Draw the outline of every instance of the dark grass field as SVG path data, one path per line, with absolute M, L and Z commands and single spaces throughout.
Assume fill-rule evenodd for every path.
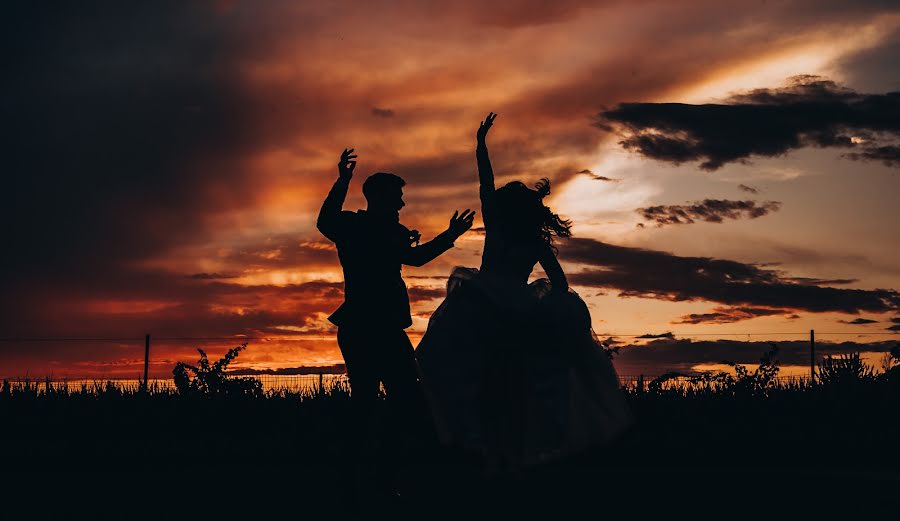
M 384 432 L 386 442 L 373 449 L 377 462 L 373 471 L 359 472 L 352 458 L 354 437 L 349 397 L 342 388 L 316 395 L 233 396 L 220 398 L 188 397 L 169 392 L 135 393 L 105 389 L 44 393 L 6 388 L 0 397 L 0 457 L 3 463 L 4 508 L 47 518 L 232 518 L 331 517 L 445 519 L 568 517 L 607 518 L 611 515 L 638 519 L 664 517 L 715 519 L 750 516 L 774 518 L 845 515 L 855 518 L 865 512 L 899 518 L 900 466 L 900 387 L 895 377 L 810 386 L 784 386 L 761 389 L 649 389 L 628 394 L 638 423 L 616 443 L 557 462 L 512 473 L 485 474 L 478 461 L 446 450 L 400 465 L 389 455 L 406 442 L 402 432 Z M 387 475 L 396 475 L 396 486 L 389 486 Z

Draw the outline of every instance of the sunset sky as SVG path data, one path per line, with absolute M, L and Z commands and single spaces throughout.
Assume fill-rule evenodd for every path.
M 548 205 L 574 223 L 574 239 L 558 242 L 560 258 L 575 290 L 590 304 L 596 334 L 628 345 L 648 343 L 632 336 L 673 332 L 642 347 L 624 348 L 617 366 L 622 373 L 661 371 L 730 359 L 755 360 L 761 351 L 755 343 L 707 344 L 700 340 L 800 340 L 813 328 L 823 341 L 875 342 L 900 339 L 900 33 L 900 5 L 891 1 L 520 1 L 495 3 L 480 1 L 165 1 L 141 3 L 90 0 L 46 7 L 30 1 L 4 10 L 1 37 L 6 54 L 0 107 L 4 122 L 4 262 L 0 327 L 0 375 L 136 375 L 142 365 L 144 333 L 154 335 L 152 374 L 168 376 L 175 362 L 196 360 L 196 346 L 220 354 L 238 340 L 162 340 L 189 337 L 259 336 L 239 359 L 240 367 L 273 368 L 340 363 L 334 328 L 326 319 L 342 299 L 342 278 L 334 247 L 315 230 L 315 215 L 337 173 L 336 162 L 345 146 L 360 154 L 346 209 L 364 208 L 361 183 L 373 171 L 392 171 L 408 181 L 401 221 L 429 238 L 444 229 L 453 210 L 479 207 L 474 153 L 477 124 L 490 110 L 500 114 L 488 140 L 498 181 L 552 179 Z M 415 315 L 410 335 L 416 343 L 444 295 L 445 280 L 454 266 L 478 266 L 484 237 L 472 230 L 452 250 L 424 268 L 404 268 Z M 110 337 L 113 341 L 12 341 Z

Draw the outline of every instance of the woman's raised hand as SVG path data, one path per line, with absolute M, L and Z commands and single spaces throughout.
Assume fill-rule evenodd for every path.
M 492 112 L 490 112 L 487 116 L 484 121 L 482 121 L 477 132 L 477 140 L 479 144 L 484 144 L 486 139 L 487 134 L 493 123 L 497 115 Z
M 340 177 L 349 179 L 352 178 L 353 172 L 355 168 L 357 155 L 353 154 L 354 150 L 352 147 L 348 149 L 344 149 L 338 164 L 339 173 Z

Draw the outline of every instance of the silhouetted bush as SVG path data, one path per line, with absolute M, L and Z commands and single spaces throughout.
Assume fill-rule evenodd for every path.
M 659 393 L 667 382 L 687 378 L 687 374 L 675 371 L 671 371 L 657 377 L 648 384 L 648 390 L 652 393 Z
M 826 355 L 818 365 L 818 372 L 817 379 L 819 384 L 827 386 L 841 386 L 856 385 L 861 383 L 875 380 L 876 376 L 874 368 L 861 360 L 860 353 L 843 354 L 836 357 Z
M 778 384 L 776 379 L 780 370 L 779 363 L 777 358 L 778 348 L 777 344 L 771 343 L 771 350 L 765 353 L 760 359 L 760 363 L 757 369 L 751 372 L 745 366 L 734 363 L 728 363 L 735 369 L 736 375 L 735 380 L 732 386 L 735 393 L 746 393 L 752 395 L 765 395 Z
M 196 367 L 179 361 L 173 370 L 173 378 L 176 387 L 180 395 L 224 396 L 229 395 L 262 396 L 262 383 L 257 379 L 250 377 L 229 377 L 225 372 L 229 364 L 247 347 L 247 342 L 231 349 L 219 360 L 211 365 L 206 353 L 202 349 L 198 349 L 200 356 Z
M 779 386 L 777 377 L 780 370 L 777 354 L 779 349 L 777 344 L 771 343 L 772 349 L 764 354 L 760 359 L 760 363 L 756 370 L 750 371 L 746 366 L 728 361 L 722 361 L 725 365 L 730 365 L 735 371 L 734 376 L 724 371 L 710 372 L 704 372 L 697 375 L 689 376 L 676 372 L 668 373 L 659 377 L 650 384 L 650 390 L 660 390 L 666 381 L 676 379 L 687 382 L 692 390 L 699 392 L 757 396 L 765 396 L 773 389 Z

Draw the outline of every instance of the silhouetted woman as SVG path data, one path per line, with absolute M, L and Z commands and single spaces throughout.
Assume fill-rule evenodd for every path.
M 611 362 L 593 334 L 587 305 L 569 288 L 552 240 L 571 236 L 571 223 L 551 211 L 542 201 L 550 192 L 550 181 L 542 178 L 534 190 L 515 180 L 496 190 L 485 138 L 497 115 L 490 113 L 477 130 L 477 153 L 485 242 L 480 269 L 457 267 L 449 279 L 447 297 L 430 319 L 428 328 L 416 352 L 442 442 L 485 455 L 493 467 L 512 468 L 549 460 L 609 441 L 630 423 L 630 415 Z M 529 276 L 538 262 L 549 278 L 528 283 Z

